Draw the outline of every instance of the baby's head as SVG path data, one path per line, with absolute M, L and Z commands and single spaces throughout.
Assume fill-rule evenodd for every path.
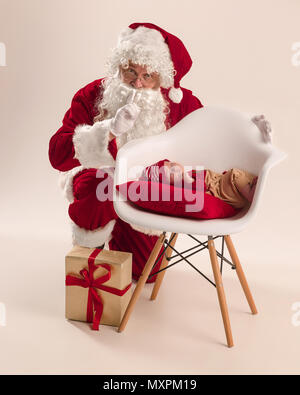
M 172 184 L 182 180 L 182 177 L 187 183 L 191 183 L 195 180 L 187 174 L 188 173 L 184 171 L 184 166 L 176 162 L 169 161 L 165 161 L 164 164 L 164 171 L 168 181 Z

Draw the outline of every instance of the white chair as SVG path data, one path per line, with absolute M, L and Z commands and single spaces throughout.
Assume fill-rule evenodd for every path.
M 225 295 L 222 282 L 222 275 L 218 262 L 217 255 L 221 257 L 221 268 L 224 259 L 235 268 L 253 315 L 257 313 L 256 307 L 236 252 L 229 235 L 242 231 L 253 218 L 257 212 L 268 173 L 271 168 L 285 158 L 285 154 L 280 151 L 271 144 L 264 141 L 260 131 L 247 114 L 217 106 L 207 106 L 191 113 L 165 133 L 158 135 L 130 141 L 119 150 L 117 155 L 114 181 L 114 185 L 125 183 L 129 180 L 128 176 L 133 168 L 140 165 L 147 166 L 163 158 L 167 158 L 187 166 L 200 166 L 219 172 L 235 167 L 243 169 L 259 176 L 253 201 L 249 209 L 245 209 L 232 218 L 204 220 L 173 217 L 142 211 L 121 197 L 114 187 L 114 208 L 118 215 L 125 221 L 145 228 L 158 230 L 162 232 L 155 245 L 145 266 L 119 328 L 119 333 L 124 329 L 135 304 L 152 269 L 162 245 L 166 243 L 165 255 L 150 298 L 155 299 L 162 281 L 168 261 L 170 261 L 173 250 L 185 260 L 183 253 L 179 253 L 174 247 L 178 233 L 182 233 L 190 235 L 204 235 L 208 237 L 207 242 L 198 244 L 209 249 L 210 258 L 227 340 L 228 347 L 233 347 L 233 342 Z M 222 237 L 222 253 L 217 252 L 213 240 L 217 237 Z M 223 253 L 224 239 L 233 263 L 224 258 Z M 169 241 L 166 240 L 166 232 L 172 232 Z

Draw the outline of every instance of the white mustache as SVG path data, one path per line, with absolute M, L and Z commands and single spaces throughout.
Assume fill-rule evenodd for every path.
M 126 101 L 125 99 L 126 104 L 136 103 L 141 108 L 144 104 L 148 104 L 152 102 L 155 97 L 157 97 L 157 91 L 156 91 L 152 89 L 146 89 L 140 90 L 130 86 L 124 83 L 121 83 L 120 86 L 121 95 L 122 95 L 124 99 L 126 96 Z

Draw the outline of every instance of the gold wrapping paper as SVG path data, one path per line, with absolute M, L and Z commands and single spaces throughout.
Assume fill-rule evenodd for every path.
M 132 254 L 128 252 L 113 251 L 104 249 L 99 253 L 94 262 L 96 264 L 106 263 L 110 265 L 111 269 L 111 278 L 102 285 L 113 287 L 122 290 L 132 282 Z M 100 296 L 103 304 L 103 313 L 99 324 L 119 326 L 132 294 L 132 286 L 122 297 L 103 290 L 95 289 Z M 82 321 L 86 321 L 88 294 L 88 288 L 73 286 L 66 286 L 65 315 L 67 319 Z M 71 275 L 75 277 L 81 277 L 80 272 L 83 268 L 88 269 L 88 258 L 95 248 L 90 248 L 74 246 L 70 252 L 65 256 L 66 275 Z M 100 267 L 94 271 L 94 278 L 100 277 L 108 272 L 104 268 Z

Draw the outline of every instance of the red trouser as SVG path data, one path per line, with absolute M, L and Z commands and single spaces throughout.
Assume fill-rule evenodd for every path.
M 133 229 L 130 225 L 119 218 L 114 209 L 112 197 L 104 202 L 97 199 L 96 192 L 99 183 L 109 177 L 106 181 L 110 183 L 110 189 L 112 192 L 113 179 L 107 172 L 97 170 L 92 168 L 86 169 L 76 174 L 73 179 L 73 189 L 74 201 L 69 207 L 69 215 L 73 222 L 81 228 L 88 230 L 95 230 L 105 226 L 110 221 L 114 219 L 116 220 L 109 243 L 110 250 L 124 251 L 132 253 L 132 276 L 136 281 L 142 273 L 145 264 L 159 236 L 146 234 Z M 150 275 L 159 270 L 163 256 L 163 246 L 160 252 L 161 256 L 157 263 L 150 273 Z M 152 277 L 146 282 L 152 282 L 156 280 L 156 275 Z

